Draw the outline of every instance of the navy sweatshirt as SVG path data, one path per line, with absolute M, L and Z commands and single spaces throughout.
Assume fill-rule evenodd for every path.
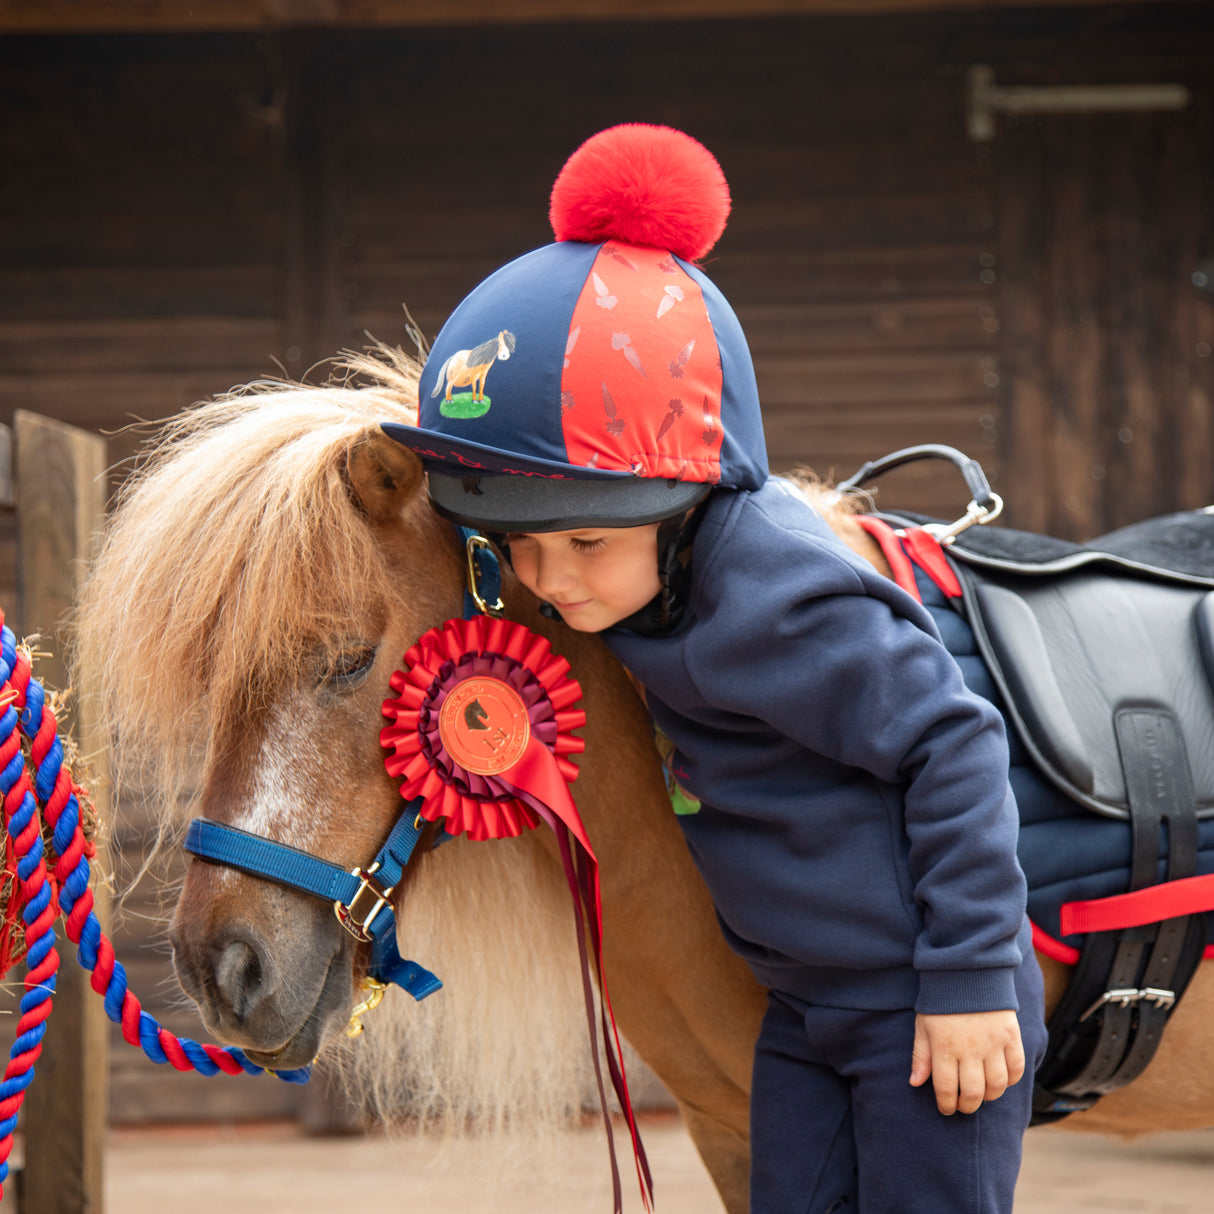
M 676 628 L 661 636 L 645 636 L 617 627 L 601 634 L 613 653 L 643 683 L 655 723 L 674 745 L 673 774 L 702 804 L 699 813 L 680 817 L 690 849 L 714 899 L 726 936 L 763 984 L 815 1003 L 842 1007 L 952 1013 L 1016 1008 L 1013 973 L 1030 950 L 1024 879 L 1016 858 L 1017 814 L 1009 782 L 1004 724 L 992 705 L 967 690 L 927 611 L 840 543 L 817 513 L 786 483 L 773 479 L 757 492 L 717 490 L 709 499 L 694 541 L 687 608 Z

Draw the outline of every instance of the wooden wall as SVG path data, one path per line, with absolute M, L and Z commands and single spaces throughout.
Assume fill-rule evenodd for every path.
M 134 450 L 131 419 L 163 417 L 203 396 L 264 374 L 303 375 L 316 359 L 374 336 L 406 344 L 403 301 L 429 336 L 468 289 L 503 261 L 547 241 L 546 193 L 565 156 L 594 130 L 621 121 L 667 122 L 696 134 L 718 155 L 733 188 L 734 217 L 706 268 L 733 303 L 751 339 L 775 467 L 801 462 L 838 476 L 893 448 L 925 440 L 958 445 L 983 461 L 1015 520 L 1067 535 L 1094 534 L 1143 515 L 1213 501 L 1214 303 L 1191 288 L 1189 269 L 1214 254 L 1211 220 L 1214 17 L 1206 4 L 900 16 L 252 33 L 10 37 L 0 42 L 0 422 L 18 406 L 109 433 L 115 460 Z M 1183 81 L 1194 102 L 1179 116 L 1003 120 L 993 144 L 966 137 L 966 72 L 971 63 L 992 63 L 1002 82 Z M 161 1077 L 125 1046 L 115 1046 L 115 1111 L 124 1118 L 273 1113 L 289 1108 L 289 1090 L 264 1081 L 232 1095 L 197 1078 Z M 119 939 L 137 990 L 161 1014 L 173 1000 L 164 944 L 150 944 L 142 893 Z M 942 515 L 965 503 L 959 480 L 917 468 L 891 479 L 883 501 Z M 128 810 L 118 832 L 130 858 L 141 846 L 142 819 Z M 172 1028 L 196 1031 L 190 1012 L 167 1010 Z M 0 570 L 0 603 L 9 600 L 11 559 Z

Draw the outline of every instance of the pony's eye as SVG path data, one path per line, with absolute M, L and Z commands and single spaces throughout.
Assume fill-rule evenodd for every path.
M 359 686 L 367 677 L 374 663 L 376 652 L 376 647 L 363 645 L 344 648 L 332 656 L 321 680 L 322 684 L 336 691 L 350 691 Z

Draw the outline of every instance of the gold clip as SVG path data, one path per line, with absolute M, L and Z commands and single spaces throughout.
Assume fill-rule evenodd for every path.
M 475 554 L 477 550 L 491 548 L 490 542 L 483 535 L 473 534 L 466 540 L 467 574 L 468 590 L 478 610 L 483 614 L 499 618 L 505 614 L 505 607 L 500 597 L 492 604 L 487 603 L 481 595 L 479 585 L 480 579 L 476 564 Z
M 352 1009 L 350 1020 L 345 1030 L 345 1035 L 351 1039 L 361 1035 L 364 1030 L 361 1017 L 378 1007 L 383 998 L 388 985 L 366 976 L 360 982 L 359 989 L 367 992 L 366 997 Z

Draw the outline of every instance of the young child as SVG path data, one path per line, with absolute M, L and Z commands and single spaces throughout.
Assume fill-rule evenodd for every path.
M 729 941 L 771 993 L 755 1059 L 752 1099 L 752 1212 L 861 1211 L 871 1214 L 1009 1214 L 1031 1102 L 1031 1069 L 1044 1046 L 1041 980 L 1030 944 L 1003 725 L 993 706 L 969 693 L 925 610 L 841 544 L 802 497 L 768 474 L 756 384 L 744 335 L 724 297 L 694 264 L 720 236 L 730 202 L 717 162 L 692 138 L 666 128 L 629 125 L 598 134 L 572 156 L 553 189 L 551 217 L 558 241 L 502 267 L 464 299 L 438 337 L 422 378 L 420 428 L 384 427 L 424 458 L 435 508 L 500 540 L 520 580 L 575 630 L 596 632 L 643 685 L 655 723 L 673 744 L 672 773 L 702 806 L 680 819 Z

